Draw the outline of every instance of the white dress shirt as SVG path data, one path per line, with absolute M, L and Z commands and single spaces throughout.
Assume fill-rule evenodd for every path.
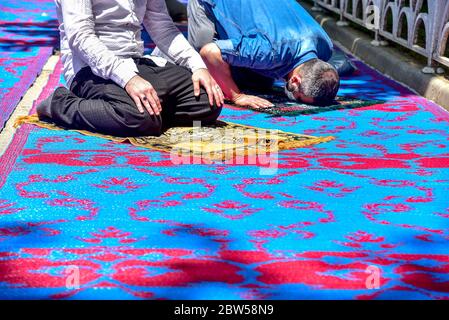
M 58 19 L 60 23 L 61 52 L 65 78 L 69 87 L 78 71 L 86 66 L 90 66 L 94 74 L 106 79 L 110 79 L 124 88 L 129 80 L 137 74 L 138 68 L 131 57 L 142 57 L 144 52 L 143 42 L 141 38 L 142 23 L 160 50 L 169 58 L 177 64 L 189 68 L 192 72 L 206 67 L 200 56 L 191 46 L 174 24 L 167 11 L 165 0 L 55 0 L 57 8 Z

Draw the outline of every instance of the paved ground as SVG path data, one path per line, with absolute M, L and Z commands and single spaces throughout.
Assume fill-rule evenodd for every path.
M 227 107 L 221 120 L 318 136 L 334 135 L 336 139 L 332 142 L 280 153 L 276 174 L 265 176 L 260 174 L 262 165 L 237 165 L 228 163 L 176 165 L 167 154 L 137 148 L 71 132 L 55 132 L 26 125 L 19 128 L 1 159 L 0 182 L 0 298 L 63 298 L 96 299 L 109 298 L 262 299 L 425 298 L 449 298 L 449 207 L 446 196 L 449 188 L 449 114 L 438 106 L 412 93 L 355 60 L 360 72 L 352 77 L 343 79 L 340 94 L 367 100 L 380 98 L 384 103 L 358 109 L 334 111 L 297 117 L 278 117 Z M 32 22 L 39 17 L 40 10 L 51 3 L 44 1 L 23 3 L 26 12 L 7 1 L 8 10 L 21 21 Z M 39 99 L 40 100 L 62 82 L 59 63 Z M 23 80 L 21 76 L 9 85 L 4 85 L 3 97 Z M 16 68 L 6 68 L 1 78 L 15 77 Z M 372 290 L 373 280 L 379 272 L 379 290 Z M 74 277 L 79 274 L 79 287 L 72 287 Z M 21 72 L 27 74 L 26 65 Z

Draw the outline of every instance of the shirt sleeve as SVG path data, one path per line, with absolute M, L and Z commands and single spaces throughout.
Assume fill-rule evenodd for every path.
M 136 65 L 131 58 L 127 59 L 118 57 L 111 51 L 106 46 L 96 35 L 94 30 L 95 24 L 92 9 L 92 0 L 61 0 L 61 4 L 64 28 L 68 41 L 70 49 L 75 53 L 80 56 L 85 63 L 90 66 L 94 74 L 105 79 L 110 79 L 123 88 L 125 87 L 129 80 L 137 74 L 138 70 Z
M 143 22 L 144 26 L 150 35 L 157 47 L 168 57 L 177 64 L 188 68 L 193 72 L 199 69 L 207 69 L 207 68 L 200 55 L 194 49 L 187 40 L 181 33 L 174 24 L 168 13 L 166 5 L 164 0 L 148 0 L 147 9 Z
M 265 38 L 262 34 L 257 33 L 252 35 L 244 36 L 235 39 L 217 40 L 215 42 L 220 49 L 224 60 L 229 64 L 236 67 L 243 67 L 257 70 L 266 69 L 267 66 L 274 68 L 281 63 L 281 59 L 277 58 L 275 53 L 269 40 Z

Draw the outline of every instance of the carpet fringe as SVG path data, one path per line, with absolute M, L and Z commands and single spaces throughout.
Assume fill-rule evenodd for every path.
M 312 145 L 328 142 L 335 140 L 335 137 L 331 136 L 326 136 L 328 137 L 317 137 L 307 140 L 303 141 L 283 142 L 284 141 L 279 142 L 279 150 L 288 150 L 298 148 L 306 147 Z
M 14 122 L 13 126 L 14 128 L 18 128 L 20 126 L 25 123 L 31 124 L 35 124 L 39 126 L 40 126 L 38 122 L 39 122 L 39 119 L 37 115 L 28 115 L 24 116 L 19 116 Z

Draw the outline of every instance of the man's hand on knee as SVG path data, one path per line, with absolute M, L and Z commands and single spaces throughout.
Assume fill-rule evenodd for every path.
M 134 101 L 138 109 L 142 113 L 144 113 L 144 108 L 148 111 L 150 115 L 160 115 L 162 109 L 160 101 L 156 91 L 151 84 L 140 76 L 136 75 L 126 84 L 125 89 L 128 94 Z
M 209 100 L 210 105 L 213 106 L 215 101 L 215 105 L 219 107 L 224 104 L 224 96 L 222 90 L 210 74 L 207 69 L 199 69 L 194 72 L 192 76 L 192 80 L 194 85 L 194 93 L 197 98 L 200 94 L 200 86 L 203 86 L 207 93 Z

